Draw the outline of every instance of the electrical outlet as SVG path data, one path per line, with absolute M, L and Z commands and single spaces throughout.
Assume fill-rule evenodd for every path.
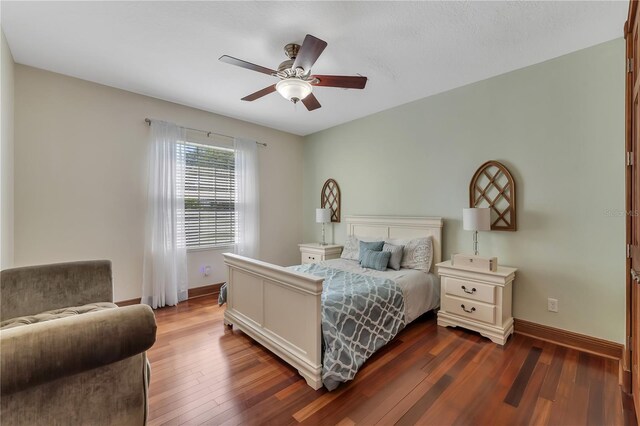
M 558 300 L 553 298 L 548 298 L 548 311 L 557 313 L 558 311 Z

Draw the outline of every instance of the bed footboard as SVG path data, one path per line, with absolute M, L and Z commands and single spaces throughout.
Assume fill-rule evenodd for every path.
M 312 275 L 294 272 L 282 267 L 230 253 L 224 253 L 224 261 L 228 268 L 227 305 L 224 315 L 224 323 L 236 327 L 277 355 L 295 368 L 311 387 L 317 390 L 322 387 L 321 342 L 321 299 L 323 279 Z

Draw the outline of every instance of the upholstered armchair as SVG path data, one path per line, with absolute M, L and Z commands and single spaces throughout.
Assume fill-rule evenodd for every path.
M 145 351 L 155 343 L 156 327 L 154 313 L 147 305 L 137 305 L 120 308 L 113 304 L 113 289 L 110 261 L 89 261 L 9 269 L 0 272 L 0 417 L 3 425 L 69 425 L 82 424 L 141 425 L 146 423 L 147 405 L 148 366 Z

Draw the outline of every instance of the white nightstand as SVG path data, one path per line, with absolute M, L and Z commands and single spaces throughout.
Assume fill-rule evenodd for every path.
M 301 264 L 321 262 L 321 261 L 339 258 L 343 247 L 342 245 L 322 245 L 318 243 L 311 243 L 307 244 L 299 244 L 301 255 Z
M 503 345 L 513 332 L 512 301 L 512 286 L 517 268 L 503 267 L 499 266 L 497 272 L 484 272 L 452 266 L 450 260 L 437 264 L 437 271 L 441 278 L 441 307 L 438 313 L 438 326 L 444 326 L 461 327 L 476 331 L 498 344 Z

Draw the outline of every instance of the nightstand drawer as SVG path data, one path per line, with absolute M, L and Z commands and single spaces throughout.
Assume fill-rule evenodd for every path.
M 314 263 L 339 258 L 342 250 L 342 245 L 323 245 L 315 243 L 310 243 L 308 244 L 299 244 L 299 248 L 301 253 L 301 263 L 303 264 Z
M 479 301 L 491 304 L 495 304 L 495 286 L 484 284 L 448 277 L 443 277 L 446 293 L 452 295 L 476 301 Z
M 302 253 L 301 258 L 301 260 L 303 264 L 308 263 L 315 263 L 324 260 L 322 255 L 312 254 L 306 253 Z
M 485 304 L 481 302 L 475 302 L 467 299 L 463 299 L 447 295 L 442 298 L 441 304 L 444 311 L 464 317 L 492 324 L 495 324 L 495 306 Z

